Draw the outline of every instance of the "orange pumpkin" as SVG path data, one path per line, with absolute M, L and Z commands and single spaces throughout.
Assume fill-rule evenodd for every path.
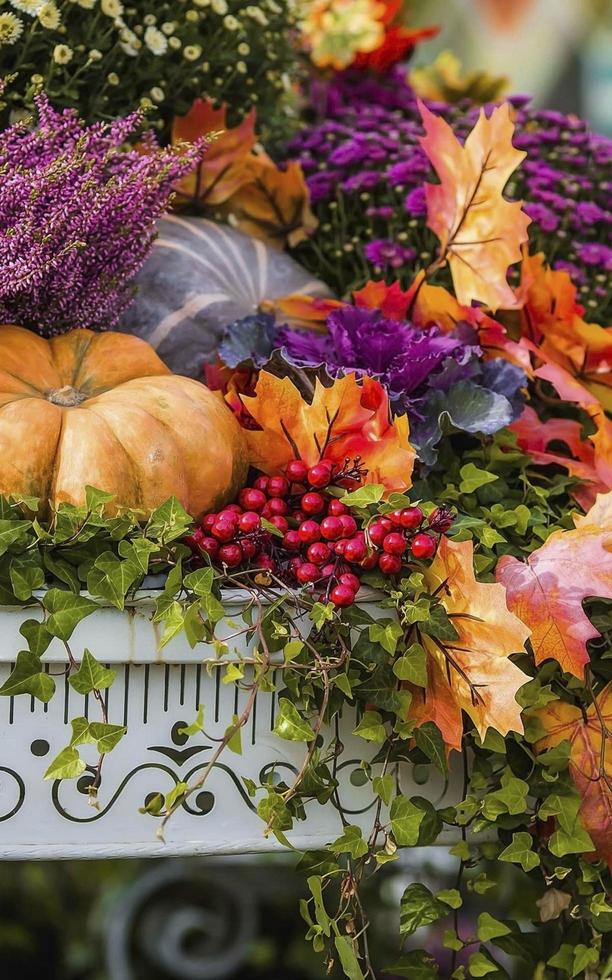
M 125 505 L 148 513 L 173 494 L 194 517 L 227 502 L 244 483 L 248 465 L 243 430 L 219 397 L 197 381 L 172 374 L 148 343 L 134 336 L 78 330 L 47 340 L 17 326 L 0 326 L 0 493 L 39 497 L 43 511 L 62 502 L 83 504 L 86 484 L 115 494 L 113 505 Z

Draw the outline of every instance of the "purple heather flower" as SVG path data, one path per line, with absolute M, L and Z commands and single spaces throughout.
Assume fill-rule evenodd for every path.
M 54 111 L 44 94 L 36 98 L 37 124 L 33 129 L 17 123 L 0 134 L 0 320 L 29 327 L 47 335 L 79 327 L 99 329 L 113 327 L 133 298 L 131 281 L 147 257 L 155 236 L 155 222 L 167 207 L 175 181 L 189 172 L 200 157 L 200 147 L 179 151 L 160 148 L 147 136 L 144 151 L 122 149 L 126 139 L 143 123 L 139 113 L 109 124 L 83 125 L 74 110 Z
M 416 256 L 416 250 L 412 248 L 403 246 L 390 240 L 382 239 L 377 239 L 365 245 L 364 252 L 366 259 L 377 266 L 383 267 L 389 266 L 393 268 L 398 268 L 404 264 L 413 260 Z

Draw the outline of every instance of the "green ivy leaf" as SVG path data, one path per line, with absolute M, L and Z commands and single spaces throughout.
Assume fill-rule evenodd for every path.
M 510 928 L 495 918 L 487 912 L 483 912 L 478 916 L 477 925 L 477 935 L 480 940 L 484 942 L 507 935 L 511 932 Z
M 353 942 L 344 936 L 336 936 L 334 941 L 343 971 L 348 980 L 365 980 L 364 975 L 360 967 L 355 951 Z
M 45 779 L 61 780 L 62 779 L 74 779 L 81 775 L 86 768 L 86 764 L 80 757 L 77 749 L 71 746 L 67 746 L 56 756 L 47 769 L 44 776 Z
M 390 806 L 395 787 L 395 779 L 392 773 L 388 773 L 383 776 L 377 776 L 373 778 L 372 783 L 373 790 L 386 806 Z
M 424 649 L 419 643 L 413 643 L 406 651 L 403 655 L 394 662 L 393 667 L 393 672 L 400 680 L 409 682 L 420 687 L 427 687 L 427 657 Z
M 105 506 L 113 500 L 115 495 L 98 489 L 88 485 L 85 486 L 85 505 L 88 512 L 93 514 L 102 515 Z
M 427 952 L 423 950 L 413 950 L 403 954 L 400 960 L 382 971 L 391 974 L 395 977 L 408 978 L 408 980 L 436 980 L 439 976 L 439 972 L 438 967 L 433 957 Z
M 178 734 L 190 737 L 195 735 L 203 731 L 204 717 L 204 705 L 199 703 L 197 716 L 193 723 L 178 729 Z
M 329 937 L 331 934 L 331 922 L 325 906 L 322 889 L 322 880 L 320 876 L 311 876 L 307 878 L 307 883 L 313 898 L 315 919 L 325 935 Z
M 528 872 L 536 867 L 540 864 L 540 858 L 533 848 L 533 840 L 530 834 L 526 832 L 520 832 L 512 834 L 512 842 L 503 850 L 499 856 L 499 860 L 502 861 L 520 864 L 524 871 Z
M 165 796 L 165 805 L 166 811 L 170 811 L 175 806 L 180 804 L 189 788 L 187 783 L 183 781 L 179 781 Z
M 149 570 L 150 559 L 153 554 L 159 551 L 159 546 L 153 542 L 144 537 L 138 537 L 131 540 L 123 540 L 119 542 L 118 549 L 119 554 L 134 571 L 135 578 L 145 576 Z
M 148 522 L 146 530 L 149 537 L 162 543 L 166 544 L 183 536 L 192 526 L 193 520 L 180 503 L 176 497 L 171 497 L 153 512 Z
M 16 520 L 0 519 L 0 556 L 6 553 L 10 546 L 17 543 L 24 544 L 27 540 L 27 533 L 32 527 L 32 522 L 25 520 Z
M 41 664 L 39 658 L 29 651 L 20 651 L 17 655 L 15 666 L 11 673 L 0 689 L 0 696 L 16 696 L 22 694 L 29 694 L 44 703 L 48 702 L 54 694 L 55 688 L 55 679 L 48 674 L 41 671 Z
M 120 609 L 124 608 L 126 594 L 140 573 L 138 568 L 128 561 L 122 561 L 110 551 L 100 554 L 87 574 L 87 589 L 93 595 L 107 600 Z
M 47 591 L 43 598 L 43 605 L 50 614 L 46 622 L 46 628 L 53 635 L 64 641 L 69 640 L 77 624 L 99 608 L 97 603 L 82 595 L 77 595 L 71 592 L 55 588 Z
M 361 827 L 350 825 L 344 828 L 343 834 L 335 841 L 329 845 L 330 850 L 335 854 L 346 853 L 350 854 L 353 859 L 358 859 L 368 853 L 368 844 L 363 838 Z
M 95 689 L 102 690 L 110 687 L 116 676 L 116 672 L 101 665 L 86 647 L 79 669 L 69 677 L 69 682 L 75 691 L 84 695 L 91 693 Z
M 523 780 L 514 776 L 511 771 L 506 769 L 501 778 L 501 788 L 485 796 L 483 804 L 483 814 L 487 820 L 493 821 L 501 814 L 507 813 L 511 815 L 523 814 L 527 808 L 527 796 L 529 792 L 529 784 Z
M 449 907 L 437 899 L 427 887 L 420 883 L 412 883 L 405 890 L 402 896 L 400 906 L 400 932 L 402 936 L 408 936 L 414 933 L 420 927 L 434 923 L 449 913 Z
M 394 838 L 398 846 L 414 846 L 418 840 L 420 826 L 424 816 L 424 812 L 405 796 L 397 796 L 392 802 L 390 811 L 391 827 Z
M 242 755 L 242 728 L 239 724 L 239 719 L 238 715 L 233 715 L 232 724 L 226 728 L 224 735 L 226 736 L 234 729 L 236 729 L 227 743 L 228 749 L 238 755 Z
M 103 722 L 90 722 L 90 733 L 96 744 L 98 751 L 102 754 L 112 751 L 127 731 L 127 727 Z
M 38 553 L 31 559 L 17 557 L 12 559 L 10 564 L 9 573 L 12 587 L 16 598 L 22 601 L 28 600 L 35 590 L 42 588 L 45 581 L 44 571 L 40 563 Z
M 378 711 L 366 710 L 352 734 L 369 741 L 380 743 L 384 742 L 386 735 L 386 731 L 382 721 L 382 717 Z
M 184 619 L 183 608 L 181 604 L 178 600 L 172 600 L 169 606 L 165 611 L 163 615 L 163 632 L 157 648 L 161 650 L 173 639 L 182 632 L 184 625 Z
M 351 492 L 345 494 L 340 498 L 342 503 L 351 508 L 366 508 L 371 505 L 377 503 L 383 498 L 385 490 L 384 485 L 374 484 L 366 484 L 366 485 Z
M 599 961 L 599 954 L 597 950 L 594 946 L 587 946 L 583 944 L 578 944 L 574 951 L 571 977 L 575 977 L 582 972 L 588 967 L 593 967 L 598 965 Z
M 447 775 L 448 769 L 444 742 L 440 730 L 434 722 L 428 721 L 415 729 L 414 734 L 415 742 L 418 747 L 443 775 Z
M 447 905 L 454 909 L 457 909 L 461 907 L 463 903 L 462 897 L 460 893 L 457 889 L 448 889 L 437 892 L 436 897 Z
M 483 977 L 491 973 L 496 973 L 498 968 L 483 952 L 479 951 L 471 955 L 469 958 L 468 970 L 472 977 Z
M 27 641 L 30 652 L 37 657 L 41 657 L 47 649 L 53 638 L 46 628 L 43 622 L 32 619 L 28 619 L 22 623 L 19 631 Z
M 279 700 L 279 711 L 273 731 L 273 733 L 284 739 L 294 741 L 308 742 L 314 739 L 315 735 L 310 726 L 302 717 L 293 703 L 288 698 L 282 697 Z
M 398 641 L 403 635 L 403 630 L 399 623 L 395 620 L 387 619 L 382 619 L 370 625 L 368 629 L 369 638 L 372 643 L 379 643 L 385 651 L 394 656 L 396 650 Z
M 460 468 L 461 481 L 459 487 L 461 493 L 468 494 L 472 494 L 481 487 L 497 480 L 499 475 L 490 473 L 477 467 L 474 463 L 468 463 Z

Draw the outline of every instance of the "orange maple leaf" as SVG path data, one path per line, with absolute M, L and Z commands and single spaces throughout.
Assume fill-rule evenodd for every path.
M 600 400 L 606 410 L 612 410 L 612 329 L 588 323 L 582 317 L 585 308 L 578 303 L 576 288 L 565 270 L 552 270 L 545 265 L 544 256 L 540 253 L 534 256 L 524 255 L 521 268 L 521 284 L 517 293 L 523 304 L 519 315 L 522 335 L 539 347 L 542 354 L 556 362 L 584 383 L 596 400 Z
M 213 101 L 197 99 L 186 115 L 174 117 L 172 132 L 172 145 L 182 142 L 192 143 L 203 137 L 210 137 L 210 143 L 201 161 L 193 171 L 177 183 L 176 190 L 179 202 L 198 203 L 210 206 L 216 206 L 228 200 L 249 178 L 246 165 L 256 140 L 255 131 L 255 109 L 251 111 L 238 126 L 229 129 L 226 124 L 226 105 L 215 110 Z
M 310 197 L 301 166 L 296 162 L 290 162 L 284 171 L 277 167 L 265 154 L 251 157 L 248 161 L 246 179 L 232 196 L 227 206 L 235 224 L 243 231 L 272 245 L 282 247 L 286 244 L 293 248 L 314 232 L 318 223 L 310 207 Z
M 508 104 L 497 107 L 488 118 L 482 108 L 478 121 L 462 146 L 445 120 L 434 114 L 420 101 L 419 106 L 426 135 L 419 140 L 440 178 L 440 185 L 426 184 L 428 225 L 440 240 L 440 255 L 433 268 L 449 263 L 456 295 L 460 304 L 467 306 L 474 300 L 479 300 L 494 311 L 501 307 L 514 308 L 519 302 L 506 280 L 508 267 L 521 259 L 521 244 L 527 240 L 527 228 L 531 220 L 522 210 L 522 202 L 508 202 L 501 193 L 510 176 L 526 155 L 512 146 L 513 125 Z
M 242 396 L 242 403 L 260 429 L 246 431 L 252 464 L 266 473 L 282 471 L 291 459 L 300 458 L 311 466 L 324 456 L 340 464 L 359 457 L 367 471 L 366 482 L 383 484 L 389 491 L 410 488 L 415 455 L 409 440 L 409 429 L 406 415 L 391 419 L 387 393 L 379 382 L 368 378 L 358 381 L 353 374 L 337 380 L 329 387 L 324 387 L 317 379 L 311 402 L 306 401 L 290 379 L 277 377 L 265 371 L 260 371 L 253 397 Z
M 265 300 L 260 304 L 260 308 L 263 312 L 272 313 L 294 327 L 300 327 L 323 333 L 326 329 L 326 320 L 331 312 L 346 305 L 344 302 L 323 296 L 315 296 L 303 293 L 295 293 L 269 300 Z
M 547 659 L 556 659 L 563 669 L 582 679 L 589 658 L 586 643 L 600 635 L 582 609 L 582 601 L 588 597 L 612 598 L 612 492 L 599 497 L 597 502 L 587 515 L 577 520 L 573 530 L 556 530 L 524 563 L 511 556 L 502 556 L 497 563 L 496 578 L 506 587 L 509 608 L 532 630 L 531 641 L 537 665 Z
M 596 847 L 598 855 L 612 868 L 612 683 L 608 683 L 583 715 L 580 708 L 559 700 L 552 702 L 534 713 L 546 731 L 546 735 L 535 743 L 535 752 L 539 753 L 554 747 L 564 740 L 568 740 L 570 744 L 569 772 L 581 796 L 580 817 Z
M 456 640 L 440 642 L 422 633 L 420 640 L 428 654 L 427 662 L 428 684 L 426 689 L 411 687 L 413 698 L 409 714 L 418 725 L 430 720 L 437 724 L 448 747 L 461 750 L 463 728 L 462 710 L 469 715 L 483 739 L 489 726 L 504 735 L 511 730 L 522 732 L 521 709 L 515 698 L 516 691 L 530 679 L 509 658 L 511 654 L 522 652 L 530 630 L 507 607 L 505 589 L 499 584 L 484 584 L 476 581 L 473 566 L 473 545 L 471 541 L 455 542 L 443 537 L 434 560 L 424 573 L 426 586 L 431 593 L 437 593 L 458 635 Z

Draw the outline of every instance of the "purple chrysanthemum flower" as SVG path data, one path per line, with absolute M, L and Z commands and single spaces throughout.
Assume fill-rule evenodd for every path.
M 131 281 L 146 258 L 155 236 L 155 222 L 168 205 L 175 180 L 189 172 L 200 155 L 200 148 L 161 149 L 148 137 L 140 150 L 124 150 L 123 143 L 143 122 L 139 113 L 109 124 L 83 125 L 74 110 L 55 111 L 43 94 L 36 101 L 38 119 L 34 129 L 18 123 L 0 134 L 0 320 L 25 326 L 48 335 L 79 327 L 102 329 L 114 326 L 133 297 Z
M 383 268 L 385 267 L 398 268 L 414 259 L 416 255 L 415 249 L 407 247 L 387 239 L 379 239 L 369 243 L 365 246 L 364 253 L 367 259 L 375 265 Z

